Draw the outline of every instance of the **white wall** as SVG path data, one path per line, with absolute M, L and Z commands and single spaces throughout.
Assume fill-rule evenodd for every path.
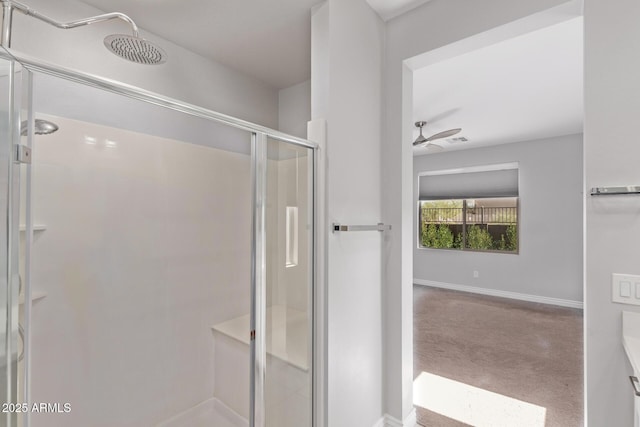
M 583 205 L 582 134 L 534 141 L 506 144 L 496 146 L 419 156 L 414 157 L 414 207 L 418 202 L 418 173 L 425 171 L 440 170 L 502 163 L 519 162 L 519 251 L 518 255 L 429 249 L 420 248 L 414 243 L 414 277 L 420 281 L 424 280 L 564 300 L 568 302 L 581 303 L 583 290 L 582 263 L 583 251 L 583 232 L 582 211 Z M 417 210 L 414 209 L 414 239 L 418 232 Z M 479 278 L 472 277 L 474 270 L 479 272 Z
M 306 81 L 279 91 L 279 121 L 278 130 L 298 137 L 307 138 L 307 122 L 311 120 L 311 80 Z
M 130 33 L 129 26 L 118 20 L 67 30 L 61 30 L 20 13 L 14 13 L 12 48 L 38 58 L 60 65 L 116 80 L 236 117 L 273 128 L 278 127 L 278 91 L 267 84 L 247 76 L 222 64 L 203 57 L 141 29 L 141 35 L 162 47 L 168 54 L 167 64 L 155 66 L 134 64 L 110 53 L 103 45 L 105 35 L 116 33 Z M 62 21 L 84 18 L 105 12 L 75 0 L 29 0 L 27 4 L 40 12 Z
M 250 156 L 65 118 L 51 117 L 61 128 L 54 134 L 37 137 L 33 153 L 34 185 L 34 222 L 48 227 L 35 235 L 32 270 L 34 291 L 48 293 L 45 298 L 35 302 L 32 311 L 32 401 L 72 403 L 71 414 L 34 414 L 33 426 L 129 426 L 154 425 L 213 396 L 215 359 L 211 325 L 248 313 L 250 304 L 251 194 Z M 107 139 L 116 144 L 109 148 Z
M 380 221 L 380 138 L 383 31 L 382 21 L 363 0 L 329 0 L 312 15 L 312 119 L 327 119 L 327 223 L 340 222 L 346 224 L 375 224 Z M 373 426 L 383 415 L 381 283 L 381 235 L 377 232 L 329 233 L 327 242 L 328 248 L 328 425 L 333 427 L 350 426 Z
M 585 191 L 595 186 L 622 185 L 636 185 L 640 180 L 640 172 L 637 161 L 640 154 L 635 123 L 640 112 L 640 87 L 637 82 L 640 69 L 640 26 L 640 3 L 632 0 L 617 0 L 605 2 L 585 0 Z M 632 426 L 633 394 L 627 378 L 632 372 L 621 345 L 621 311 L 638 311 L 638 307 L 611 303 L 611 273 L 640 274 L 640 266 L 636 241 L 640 231 L 638 217 L 640 199 L 636 196 L 593 197 L 586 195 L 586 287 L 585 291 L 586 313 L 586 347 L 588 414 L 589 426 Z
M 481 7 L 475 7 L 470 14 L 469 3 L 463 0 L 434 0 L 387 23 L 385 66 L 385 105 L 384 130 L 381 157 L 383 222 L 392 224 L 394 228 L 385 243 L 384 265 L 385 355 L 385 368 L 386 412 L 398 419 L 405 419 L 412 412 L 412 381 L 413 377 L 412 334 L 413 323 L 412 313 L 413 246 L 415 241 L 413 233 L 413 183 L 411 142 L 414 128 L 411 118 L 412 106 L 412 72 L 408 65 L 402 65 L 404 61 L 426 52 L 439 53 L 436 49 L 557 5 L 562 4 L 564 0 L 535 0 L 515 2 L 507 0 L 491 0 L 483 2 Z M 509 29 L 513 35 L 527 31 L 530 27 L 527 22 Z M 490 43 L 493 35 L 478 38 L 478 43 Z M 458 45 L 460 52 L 480 46 Z

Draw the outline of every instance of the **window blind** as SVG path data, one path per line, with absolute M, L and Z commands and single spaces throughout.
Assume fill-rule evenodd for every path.
M 495 197 L 518 197 L 518 169 L 507 169 L 505 170 L 498 170 L 462 173 L 431 174 L 419 176 L 419 200 L 454 199 L 461 199 Z

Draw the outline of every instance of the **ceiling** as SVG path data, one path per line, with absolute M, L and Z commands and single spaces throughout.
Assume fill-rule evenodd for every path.
M 81 0 L 106 12 L 117 11 L 129 15 L 142 28 L 205 57 L 210 58 L 280 89 L 305 81 L 310 78 L 311 8 L 323 0 L 277 0 L 261 1 L 239 0 L 184 0 L 180 1 L 158 0 Z M 367 0 L 380 16 L 389 19 L 429 0 Z
M 438 141 L 447 151 L 542 138 L 582 132 L 582 20 L 578 18 L 461 55 L 416 71 L 414 75 L 414 121 L 426 120 L 425 137 L 446 129 L 462 127 L 463 131 L 458 136 L 466 137 L 470 141 L 453 143 L 448 140 Z M 267 2 L 240 0 L 184 0 L 178 3 L 166 0 L 83 0 L 104 11 L 119 11 L 130 15 L 142 28 L 195 52 L 263 81 L 278 89 L 294 85 L 310 78 L 310 10 L 320 0 L 271 0 Z M 383 19 L 388 20 L 424 3 L 429 0 L 366 0 Z M 415 148 L 414 155 L 427 154 L 424 148 Z
M 265 82 L 278 89 L 294 85 L 310 78 L 310 9 L 319 0 L 279 0 L 261 1 L 239 0 L 183 0 L 179 1 L 159 0 L 82 0 L 106 12 L 116 11 L 127 14 L 142 28 L 205 57 L 212 59 Z
M 434 64 L 414 72 L 414 121 L 426 120 L 428 124 L 424 128 L 424 136 L 428 136 L 452 128 L 463 128 L 462 132 L 454 137 L 466 137 L 469 142 L 452 142 L 450 138 L 434 141 L 447 151 L 537 139 L 583 132 L 583 94 L 582 17 L 571 20 L 514 38 Z M 430 154 L 423 148 L 414 148 L 414 155 Z M 416 129 L 414 138 L 419 135 Z
M 402 14 L 431 0 L 367 0 L 367 2 L 378 14 L 384 21 L 386 21 Z

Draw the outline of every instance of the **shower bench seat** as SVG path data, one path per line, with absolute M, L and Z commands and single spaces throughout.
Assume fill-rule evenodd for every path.
M 267 308 L 266 317 L 267 321 L 266 330 L 266 341 L 267 353 L 304 371 L 308 371 L 308 322 L 307 313 L 280 305 Z M 250 315 L 246 314 L 212 326 L 213 331 L 221 333 L 249 346 L 250 330 Z
M 310 401 L 309 348 L 309 325 L 307 313 L 282 306 L 267 307 L 266 317 L 267 321 L 265 338 L 267 351 L 265 384 L 267 412 L 271 405 L 303 405 Z M 250 353 L 249 349 L 250 339 L 250 316 L 246 314 L 217 324 L 212 326 L 214 349 L 214 397 L 244 418 L 248 420 L 249 410 L 250 382 Z

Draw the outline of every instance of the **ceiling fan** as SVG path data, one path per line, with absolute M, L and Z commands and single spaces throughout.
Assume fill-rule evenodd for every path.
M 424 144 L 426 149 L 432 151 L 442 151 L 443 147 L 439 145 L 432 143 L 431 141 L 449 137 L 454 135 L 458 133 L 463 129 L 459 128 L 451 129 L 441 132 L 437 133 L 428 137 L 424 137 L 422 132 L 423 128 L 427 123 L 426 121 L 419 121 L 415 122 L 415 126 L 420 129 L 420 133 L 417 139 L 413 143 L 414 147 Z

